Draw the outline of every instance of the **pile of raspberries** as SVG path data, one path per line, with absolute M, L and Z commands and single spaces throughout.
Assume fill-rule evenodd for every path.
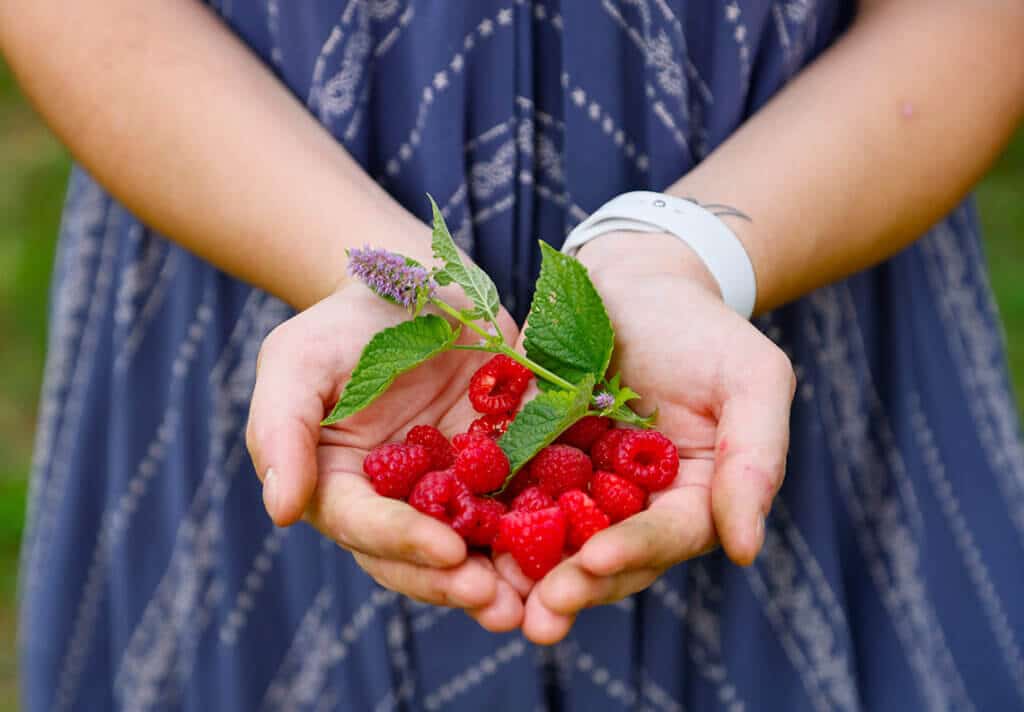
M 469 399 L 480 416 L 466 432 L 448 439 L 433 425 L 417 425 L 408 432 L 404 442 L 378 445 L 364 458 L 363 468 L 379 495 L 405 500 L 414 508 L 451 526 L 473 548 L 511 553 L 526 576 L 538 581 L 567 554 L 576 553 L 593 534 L 646 508 L 648 494 L 665 488 L 676 478 L 679 455 L 675 445 L 658 431 L 613 428 L 611 419 L 587 415 L 563 433 L 555 443 L 542 449 L 506 486 L 511 464 L 497 441 L 510 424 L 533 373 L 506 355 L 497 355 L 481 367 L 470 380 Z

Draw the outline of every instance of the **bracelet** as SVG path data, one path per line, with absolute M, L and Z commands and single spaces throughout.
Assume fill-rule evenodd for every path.
M 577 226 L 568 236 L 562 248 L 563 253 L 574 256 L 584 244 L 606 233 L 616 231 L 661 232 L 672 234 L 690 247 L 704 263 L 719 286 L 724 302 L 746 319 L 751 317 L 756 301 L 756 280 L 751 260 L 741 242 L 728 226 L 716 215 L 692 201 L 660 193 L 645 191 L 636 191 L 622 194 L 608 202 Z

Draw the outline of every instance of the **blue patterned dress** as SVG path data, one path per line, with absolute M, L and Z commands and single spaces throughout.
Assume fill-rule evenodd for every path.
M 999 322 L 987 282 L 973 207 L 964 204 L 910 248 L 876 269 L 816 292 L 758 322 L 792 357 L 799 376 L 788 477 L 768 524 L 765 550 L 754 566 L 741 570 L 716 553 L 673 569 L 642 595 L 582 614 L 567 641 L 543 650 L 514 633 L 493 636 L 457 612 L 415 604 L 375 585 L 346 554 L 303 525 L 276 531 L 265 516 L 242 436 L 257 350 L 266 333 L 289 315 L 283 304 L 232 279 L 146 228 L 80 169 L 72 176 L 56 271 L 51 334 L 21 582 L 21 652 L 25 710 L 46 710 L 659 710 L 796 711 L 1011 710 L 1024 708 L 1024 455 L 1006 376 Z M 555 242 L 605 200 L 624 190 L 667 187 L 706 155 L 843 31 L 854 8 L 839 0 L 452 0 L 221 0 L 214 8 L 371 175 L 424 219 L 426 191 L 436 196 L 459 239 L 495 278 L 507 306 L 521 318 L 538 262 L 535 237 Z

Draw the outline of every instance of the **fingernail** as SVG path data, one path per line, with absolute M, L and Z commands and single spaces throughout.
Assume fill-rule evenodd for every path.
M 275 471 L 272 468 L 267 471 L 263 484 L 263 490 L 262 495 L 265 508 L 272 519 L 276 518 L 279 496 L 277 478 Z
M 763 546 L 765 531 L 765 515 L 759 515 L 756 526 L 756 538 L 758 550 Z

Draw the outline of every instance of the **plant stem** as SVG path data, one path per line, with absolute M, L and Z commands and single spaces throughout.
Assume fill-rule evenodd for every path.
M 434 297 L 430 300 L 433 305 L 437 307 L 445 313 L 468 327 L 483 338 L 486 343 L 479 345 L 454 347 L 464 350 L 475 350 L 504 354 L 521 364 L 539 377 L 566 390 L 575 390 L 575 385 L 533 361 L 524 355 L 517 352 L 505 342 L 501 333 L 495 325 L 496 334 L 492 334 L 483 329 L 473 320 L 468 320 L 457 310 L 438 298 Z
M 442 300 L 432 297 L 430 303 L 437 307 L 450 316 L 468 327 L 479 335 L 488 342 L 492 342 L 495 338 L 495 335 L 490 333 L 483 329 L 473 321 L 465 319 L 462 314 Z
M 524 355 L 517 352 L 506 344 L 502 343 L 499 347 L 499 352 L 504 354 L 516 361 L 533 372 L 539 377 L 566 390 L 576 390 L 576 386 L 570 382 L 533 361 Z
M 469 328 L 480 336 L 484 342 L 480 344 L 463 344 L 452 346 L 456 350 L 478 351 L 503 354 L 514 360 L 532 372 L 538 377 L 565 390 L 575 391 L 577 386 L 518 352 L 506 343 L 497 326 L 493 324 L 497 333 L 493 334 L 480 327 L 474 320 L 467 319 L 457 310 L 438 298 L 430 298 L 431 303 L 443 312 Z M 627 406 L 621 406 L 608 415 L 613 419 L 649 428 L 649 420 L 638 415 Z

